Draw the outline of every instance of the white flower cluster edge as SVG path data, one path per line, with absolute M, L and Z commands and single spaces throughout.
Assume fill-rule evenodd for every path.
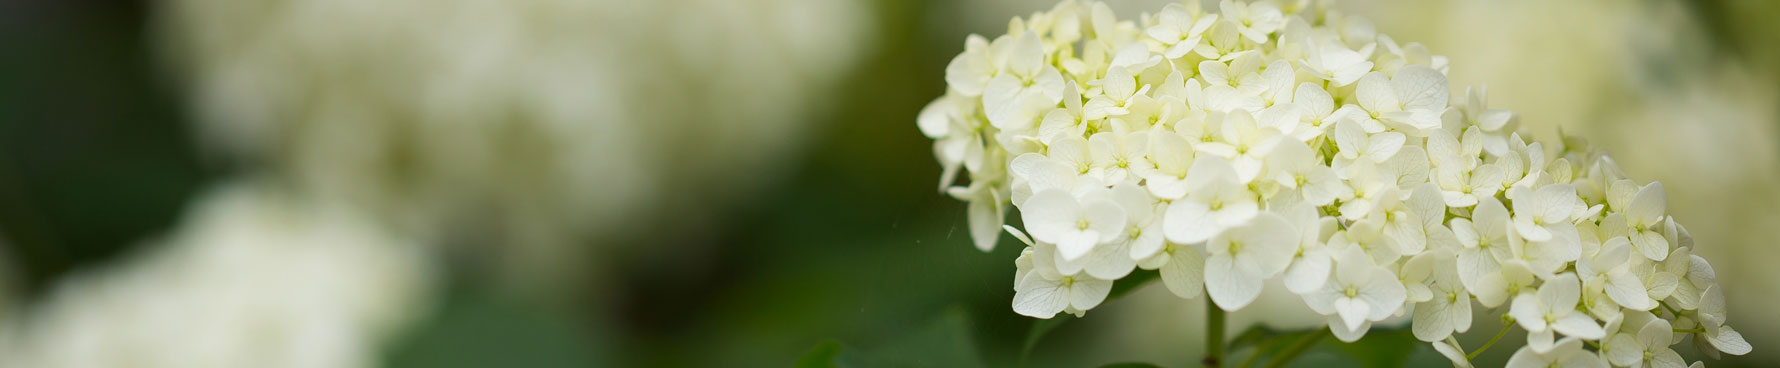
M 1708 356 L 1747 354 L 1752 348 L 1727 322 L 1724 296 L 1707 261 L 1692 253 L 1692 236 L 1667 213 L 1662 184 L 1632 182 L 1607 156 L 1578 139 L 1547 143 L 1522 138 L 1513 112 L 1488 106 L 1484 88 L 1469 88 L 1462 98 L 1450 98 L 1446 59 L 1415 43 L 1399 44 L 1359 17 L 1344 16 L 1321 1 L 1222 2 L 1214 13 L 1192 0 L 1121 22 L 1104 3 L 1068 0 L 1042 12 L 1010 21 L 1008 34 L 991 39 L 973 34 L 946 69 L 947 92 L 923 109 L 916 120 L 944 169 L 939 188 L 968 204 L 972 240 L 982 251 L 992 250 L 1003 228 L 1028 245 L 1016 261 L 1014 311 L 1047 319 L 1062 311 L 1080 316 L 1105 300 L 1114 282 L 1138 269 L 1156 270 L 1167 289 L 1184 299 L 1207 295 L 1221 310 L 1239 310 L 1256 299 L 1268 279 L 1278 278 L 1312 310 L 1327 317 L 1329 330 L 1342 341 L 1356 341 L 1376 323 L 1408 316 L 1414 334 L 1462 367 L 1470 364 L 1453 335 L 1470 330 L 1473 304 L 1500 311 L 1529 335 L 1509 366 L 1687 366 L 1671 346 L 1691 336 L 1694 348 Z M 1002 224 L 1009 204 L 1019 211 L 1025 231 Z M 968 176 L 968 185 L 956 185 L 960 172 Z

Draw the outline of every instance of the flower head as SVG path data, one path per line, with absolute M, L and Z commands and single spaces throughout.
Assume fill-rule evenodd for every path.
M 1463 367 L 1471 364 L 1452 336 L 1470 330 L 1475 302 L 1528 333 L 1528 344 L 1514 354 L 1509 366 L 1679 365 L 1669 346 L 1688 334 L 1704 354 L 1747 354 L 1750 345 L 1726 323 L 1725 296 L 1709 263 L 1692 252 L 1694 238 L 1668 214 L 1663 184 L 1633 182 L 1599 151 L 1546 150 L 1547 144 L 1525 138 L 1511 111 L 1488 106 L 1484 88 L 1468 88 L 1463 98 L 1450 99 L 1446 59 L 1415 43 L 1399 44 L 1360 19 L 1303 7 L 1222 0 L 1215 12 L 1190 2 L 1135 21 L 1119 20 L 1105 4 L 1071 1 L 1017 22 L 1010 36 L 967 38 L 964 51 L 947 67 L 948 92 L 921 112 L 916 125 L 934 141 L 944 187 L 970 204 L 972 232 L 979 245 L 993 244 L 1004 203 L 1017 208 L 1032 239 L 1006 227 L 1029 244 L 1017 261 L 1015 311 L 1040 318 L 1089 310 L 1103 301 L 1113 280 L 1154 269 L 1167 289 L 1182 299 L 1207 295 L 1220 309 L 1237 310 L 1255 302 L 1272 277 L 1322 316 L 1338 340 L 1356 341 L 1382 320 L 1408 316 L 1414 335 Z M 960 170 L 969 172 L 969 185 L 953 184 Z

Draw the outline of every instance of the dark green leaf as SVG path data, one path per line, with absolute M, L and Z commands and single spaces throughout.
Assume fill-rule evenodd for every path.
M 830 340 L 818 344 L 807 352 L 797 360 L 795 367 L 800 368 L 826 368 L 837 367 L 836 362 L 843 350 L 842 346 L 838 341 Z
M 1122 362 L 1118 363 L 1113 363 L 1100 366 L 1100 368 L 1156 368 L 1160 366 L 1154 364 L 1141 362 Z

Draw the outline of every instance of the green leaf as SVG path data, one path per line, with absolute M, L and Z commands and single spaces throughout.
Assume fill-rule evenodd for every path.
M 837 360 L 840 356 L 843 350 L 842 345 L 837 341 L 833 340 L 829 340 L 818 344 L 807 352 L 797 360 L 794 367 L 801 368 L 825 368 L 838 367 Z
M 820 342 L 796 360 L 796 366 L 800 368 L 817 368 L 838 367 L 861 368 L 890 367 L 984 367 L 976 345 L 970 334 L 971 328 L 968 316 L 959 308 L 949 308 L 932 322 L 905 334 L 866 348 L 848 348 L 842 343 L 832 340 Z
M 1227 344 L 1227 349 L 1233 352 L 1238 351 L 1244 348 L 1267 342 L 1279 338 L 1283 335 L 1296 335 L 1304 331 L 1276 331 L 1262 324 L 1255 324 L 1230 340 Z
M 1069 320 L 1075 319 L 1072 315 L 1061 314 L 1053 318 L 1034 320 L 1022 346 L 1020 353 L 1020 360 L 1023 364 L 1035 348 L 1039 341 L 1052 330 Z
M 1100 368 L 1158 368 L 1159 366 L 1154 364 L 1141 362 L 1122 362 L 1118 363 L 1113 363 L 1100 366 Z

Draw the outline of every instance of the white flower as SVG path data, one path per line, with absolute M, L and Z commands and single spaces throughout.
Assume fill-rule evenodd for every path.
M 1117 204 L 1126 211 L 1126 228 L 1111 242 L 1098 245 L 1086 255 L 1074 260 L 1059 260 L 1057 266 L 1060 273 L 1069 274 L 1083 271 L 1098 279 L 1115 280 L 1128 275 L 1141 259 L 1149 258 L 1161 250 L 1163 241 L 1159 221 L 1153 221 L 1160 214 L 1157 202 L 1143 189 L 1134 183 L 1128 182 L 1116 185 L 1108 191 L 1096 192 Z
M 945 79 L 950 88 L 970 97 L 980 96 L 985 85 L 999 73 L 1005 64 L 1007 50 L 1012 46 L 1012 37 L 1002 36 L 991 43 L 979 35 L 974 34 L 967 37 L 965 51 L 951 60 L 946 69 Z
M 1043 109 L 1054 106 L 1062 100 L 1065 83 L 1058 70 L 1047 63 L 1040 36 L 1030 31 L 1015 38 L 1006 56 L 1006 70 L 989 81 L 983 91 L 983 109 L 992 126 L 1003 129 L 1015 128 L 1036 123 L 1037 114 Z
M 1171 242 L 1167 242 L 1159 253 L 1139 266 L 1158 269 L 1159 276 L 1168 290 L 1179 297 L 1189 299 L 1198 297 L 1202 292 L 1205 286 L 1205 257 L 1200 250 L 1194 247 Z
M 1145 30 L 1145 34 L 1169 47 L 1164 54 L 1168 59 L 1178 59 L 1193 51 L 1203 43 L 1202 35 L 1219 19 L 1219 14 L 1194 14 L 1204 12 L 1199 9 L 1190 9 L 1180 4 L 1169 4 L 1160 12 L 1157 24 Z
M 1080 195 L 1091 189 L 1105 186 L 1092 175 L 1088 175 L 1093 167 L 1087 161 L 1085 150 L 1086 143 L 1078 138 L 1052 146 L 1060 157 L 1076 152 L 1074 160 L 1055 159 L 1039 153 L 1028 153 L 1020 155 L 1008 163 L 1008 170 L 1014 181 L 1011 190 L 1011 201 L 1017 207 L 1023 207 L 1026 201 L 1035 193 L 1053 189 Z
M 1221 233 L 1226 229 L 1240 225 L 1255 217 L 1259 210 L 1257 200 L 1244 184 L 1238 181 L 1235 169 L 1230 163 L 1220 158 L 1209 156 L 1202 156 L 1195 160 L 1186 182 L 1187 196 L 1171 203 L 1164 217 L 1164 229 L 1167 239 L 1176 243 L 1189 244 L 1201 243 Z
M 969 229 L 973 243 L 981 250 L 986 252 L 992 250 L 998 240 L 1007 205 L 1003 195 L 993 181 L 975 181 L 966 187 L 953 187 L 948 190 L 949 194 L 955 198 L 967 201 Z
M 1437 257 L 1429 287 L 1433 294 L 1430 300 L 1415 304 L 1412 328 L 1413 334 L 1422 341 L 1437 342 L 1446 339 L 1454 333 L 1462 333 L 1469 330 L 1472 320 L 1470 295 L 1458 277 L 1456 258 L 1448 254 Z
M 1108 70 L 1105 77 L 1099 81 L 1099 85 L 1101 93 L 1088 101 L 1083 107 L 1083 120 L 1096 120 L 1108 117 L 1121 116 L 1129 113 L 1127 107 L 1135 98 L 1146 97 L 1142 93 L 1147 91 L 1148 85 L 1140 90 L 1133 76 L 1124 68 L 1113 68 Z
M 1285 211 L 1286 218 L 1297 231 L 1299 238 L 1295 254 L 1283 276 L 1283 282 L 1289 291 L 1302 295 L 1322 287 L 1331 273 L 1334 255 L 1324 242 L 1338 230 L 1338 222 L 1335 218 L 1320 216 L 1315 208 L 1301 204 Z
M 1249 52 L 1236 57 L 1227 64 L 1216 60 L 1207 60 L 1198 64 L 1199 77 L 1205 81 L 1208 87 L 1215 86 L 1226 86 L 1234 89 L 1237 93 L 1248 96 L 1257 95 L 1266 89 L 1265 79 L 1261 78 L 1261 61 L 1259 53 Z
M 1380 321 L 1391 316 L 1403 303 L 1406 297 L 1404 287 L 1390 270 L 1373 264 L 1372 259 L 1356 248 L 1347 248 L 1340 253 L 1336 260 L 1335 273 L 1320 290 L 1304 295 L 1306 303 L 1317 313 L 1332 316 L 1331 331 L 1359 331 L 1363 334 L 1364 328 L 1371 322 Z M 1355 339 L 1343 338 L 1342 341 L 1354 341 L 1359 336 L 1351 336 Z
M 1716 283 L 1716 274 L 1710 264 L 1702 257 L 1691 254 L 1690 248 L 1682 247 L 1673 251 L 1663 263 L 1663 273 L 1677 276 L 1674 292 L 1669 295 L 1671 301 L 1678 307 L 1684 309 L 1698 309 L 1701 295 L 1706 288 Z
M 971 117 L 975 112 L 974 100 L 966 98 L 958 94 L 949 93 L 933 101 L 923 108 L 917 118 L 918 126 L 924 135 L 934 140 L 934 152 L 943 169 L 938 188 L 943 190 L 953 184 L 960 169 L 969 161 L 973 166 L 980 167 L 983 163 L 984 140 L 981 135 L 981 124 Z
M 1057 244 L 1058 256 L 1065 260 L 1073 260 L 1089 253 L 1097 244 L 1110 242 L 1124 235 L 1126 216 L 1125 210 L 1112 201 L 1105 199 L 1091 199 L 1079 202 L 1073 194 L 1059 190 L 1047 190 L 1033 195 L 1021 209 L 1026 228 L 1038 242 Z
M 1442 117 L 1447 130 L 1452 132 L 1467 131 L 1472 127 L 1479 129 L 1480 148 L 1492 155 L 1504 155 L 1508 149 L 1509 134 L 1516 130 L 1515 117 L 1511 110 L 1487 108 L 1487 87 L 1468 87 L 1466 93 L 1466 104 L 1447 111 Z
M 1706 288 L 1701 298 L 1700 307 L 1698 311 L 1699 322 L 1705 331 L 1696 335 L 1697 338 L 1704 338 L 1711 346 L 1719 351 L 1734 355 L 1743 355 L 1751 351 L 1751 347 L 1737 331 L 1724 324 L 1727 317 L 1727 312 L 1722 291 L 1716 284 Z
M 1496 307 L 1508 300 L 1517 296 L 1531 293 L 1536 289 L 1532 287 L 1536 279 L 1532 272 L 1524 261 L 1512 260 L 1501 263 L 1501 269 L 1497 272 L 1486 274 L 1478 281 L 1478 285 L 1473 288 L 1467 288 L 1474 294 L 1481 305 L 1490 308 Z
M 1447 80 L 1442 73 L 1424 66 L 1415 65 L 1403 68 L 1387 79 L 1384 73 L 1374 72 L 1359 79 L 1356 94 L 1359 105 L 1369 113 L 1370 118 L 1413 134 L 1441 127 L 1440 115 L 1446 110 L 1449 94 Z
M 1317 159 L 1316 154 L 1303 144 L 1293 141 L 1283 141 L 1284 137 L 1276 138 L 1265 164 L 1272 179 L 1283 188 L 1293 190 L 1303 202 L 1315 206 L 1325 206 L 1340 198 L 1352 197 L 1352 189 L 1343 183 L 1332 168 L 1321 164 Z
M 1653 182 L 1640 188 L 1627 179 L 1611 183 L 1608 196 L 1609 203 L 1616 213 L 1608 216 L 1622 215 L 1624 219 L 1606 219 L 1603 223 L 1624 224 L 1619 230 L 1623 230 L 1636 250 L 1645 257 L 1654 261 L 1664 261 L 1671 251 L 1669 241 L 1658 231 L 1665 224 L 1666 196 L 1660 182 Z
M 1423 184 L 1411 192 L 1408 199 L 1393 195 L 1382 198 L 1356 227 L 1364 226 L 1380 229 L 1384 237 L 1385 243 L 1398 249 L 1401 254 L 1417 254 L 1425 250 L 1428 242 L 1428 228 L 1438 227 L 1447 209 L 1440 198 L 1439 191 L 1431 184 Z
M 1684 368 L 1686 364 L 1679 354 L 1670 348 L 1673 334 L 1671 325 L 1668 321 L 1660 319 L 1652 319 L 1634 333 L 1618 333 L 1606 342 L 1607 357 L 1613 365 L 1637 368 L 1647 367 L 1668 368 Z
M 1597 367 L 1604 368 L 1608 365 L 1597 355 L 1582 349 L 1583 345 L 1582 340 L 1570 336 L 1557 342 L 1548 350 L 1542 351 L 1534 350 L 1532 345 L 1524 346 L 1512 355 L 1505 366 L 1511 368 L 1535 368 L 1558 367 L 1581 368 Z
M 1272 129 L 1265 129 L 1257 125 L 1255 119 L 1246 111 L 1236 110 L 1225 114 L 1218 141 L 1196 144 L 1195 148 L 1201 152 L 1230 160 L 1236 173 L 1238 182 L 1245 183 L 1253 181 L 1261 172 L 1264 161 L 1277 141 L 1272 138 L 1279 137 L 1279 132 Z
M 1462 347 L 1460 347 L 1455 339 L 1449 338 L 1443 341 L 1430 342 L 1435 351 L 1453 363 L 1455 368 L 1469 368 L 1473 367 Z
M 1503 175 L 1500 167 L 1495 165 L 1479 165 L 1478 157 L 1481 150 L 1480 133 L 1476 129 L 1466 130 L 1463 143 L 1444 130 L 1437 130 L 1429 133 L 1427 142 L 1430 159 L 1435 171 L 1433 177 L 1442 190 L 1445 202 L 1451 207 L 1472 207 L 1482 198 L 1495 196 L 1502 188 Z
M 1268 41 L 1268 35 L 1278 29 L 1284 21 L 1281 11 L 1271 3 L 1258 1 L 1246 4 L 1229 0 L 1225 0 L 1220 3 L 1220 8 L 1224 16 L 1237 26 L 1238 32 L 1251 42 L 1264 43 Z
M 1263 281 L 1284 271 L 1290 263 L 1299 241 L 1296 230 L 1283 218 L 1273 213 L 1262 213 L 1244 225 L 1228 229 L 1209 239 L 1205 246 L 1208 254 L 1205 260 L 1205 276 L 1206 290 L 1214 302 L 1221 308 L 1227 310 L 1237 310 L 1252 302 L 1259 294 L 1263 286 Z
M 1574 274 L 1566 273 L 1546 281 L 1534 294 L 1522 294 L 1514 298 L 1509 314 L 1528 332 L 1528 346 L 1537 352 L 1548 352 L 1553 346 L 1554 332 L 1561 333 L 1567 336 L 1593 340 L 1601 339 L 1606 333 L 1590 316 L 1577 312 L 1576 307 L 1580 299 L 1581 287 L 1578 279 Z
M 1510 188 L 1507 197 L 1513 201 L 1513 224 L 1516 231 L 1527 240 L 1534 242 L 1560 241 L 1559 245 L 1580 245 L 1574 227 L 1570 221 L 1576 207 L 1581 204 L 1576 194 L 1574 187 L 1568 184 L 1554 184 L 1541 187 L 1537 191 L 1521 187 Z
M 1152 167 L 1142 167 L 1138 169 L 1139 175 L 1146 181 L 1145 187 L 1153 194 L 1163 199 L 1178 200 L 1188 194 L 1188 174 L 1194 163 L 1196 153 L 1185 137 L 1165 130 L 1158 129 L 1148 134 L 1149 142 L 1147 153 Z
M 1089 140 L 1090 165 L 1092 169 L 1100 172 L 1104 181 L 1114 183 L 1132 179 L 1131 182 L 1136 182 L 1133 171 L 1146 167 L 1154 167 L 1147 160 L 1146 150 L 1149 139 L 1146 132 L 1119 133 L 1109 132 L 1095 133 Z
M 1341 158 L 1349 160 L 1358 160 L 1365 159 L 1375 162 L 1384 162 L 1396 154 L 1404 145 L 1406 137 L 1403 133 L 1392 132 L 1369 133 L 1361 125 L 1350 120 L 1342 120 L 1337 123 L 1335 129 L 1335 138 L 1341 152 Z
M 1302 83 L 1292 93 L 1292 101 L 1280 101 L 1263 111 L 1259 117 L 1261 125 L 1273 128 L 1295 138 L 1301 142 L 1309 142 L 1326 134 L 1338 119 L 1334 116 L 1335 110 L 1332 96 L 1316 84 Z
M 1635 310 L 1647 310 L 1656 307 L 1648 296 L 1640 279 L 1631 271 L 1628 263 L 1630 252 L 1630 243 L 1624 237 L 1615 237 L 1602 244 L 1598 252 L 1581 258 L 1575 263 L 1578 276 L 1587 284 L 1598 283 L 1603 286 L 1603 291 L 1616 305 Z
M 1452 220 L 1452 229 L 1463 248 L 1459 251 L 1458 268 L 1460 278 L 1469 289 L 1476 290 L 1481 289 L 1480 281 L 1489 275 L 1500 273 L 1502 267 L 1500 261 L 1513 258 L 1509 237 L 1511 236 L 1509 214 L 1505 207 L 1493 197 L 1484 197 L 1475 208 L 1470 219 L 1458 218 Z
M 1051 144 L 1061 137 L 1081 137 L 1095 119 L 1090 118 L 1083 104 L 1080 87 L 1073 80 L 1065 84 L 1063 95 L 1063 108 L 1054 109 L 1044 115 L 1040 121 L 1036 134 L 1039 143 Z M 1021 134 L 1030 132 L 1014 133 Z
M 1028 247 L 1016 261 L 1017 269 L 1016 293 L 1012 305 L 1016 313 L 1033 317 L 1049 319 L 1059 312 L 1070 311 L 1077 315 L 1098 305 L 1110 292 L 1112 281 L 1096 279 L 1084 274 L 1064 275 L 1058 272 L 1050 265 L 1054 262 L 1048 257 L 1049 251 Z
M 1369 72 L 1374 64 L 1361 53 L 1351 50 L 1337 42 L 1312 42 L 1305 44 L 1308 48 L 1306 57 L 1300 64 L 1318 78 L 1328 81 L 1335 87 L 1344 87 L 1357 81 Z
M 1244 50 L 1244 44 L 1240 26 L 1227 18 L 1215 21 L 1211 29 L 1207 31 L 1206 37 L 1207 43 L 1204 47 L 1195 48 L 1195 53 L 1208 59 L 1223 60 L 1228 60 L 1238 53 L 1247 52 L 1253 50 Z

